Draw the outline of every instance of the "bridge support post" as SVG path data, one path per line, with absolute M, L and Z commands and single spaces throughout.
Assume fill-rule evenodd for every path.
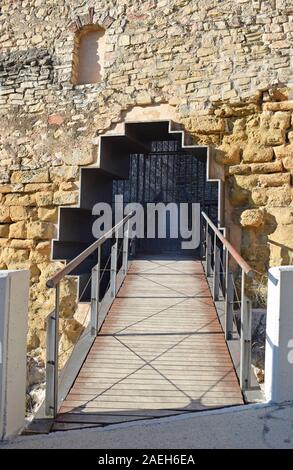
M 245 294 L 245 274 L 242 269 L 241 294 L 241 320 L 240 355 L 240 385 L 242 390 L 247 390 L 250 388 L 251 374 L 251 302 L 247 298 Z
M 220 250 L 217 244 L 217 238 L 215 234 L 214 239 L 214 261 L 213 282 L 213 300 L 215 301 L 219 300 L 219 296 L 220 276 Z
M 225 287 L 225 340 L 232 340 L 233 330 L 233 302 L 234 298 L 233 279 L 233 273 L 229 271 L 229 254 L 227 251 L 226 255 L 225 266 L 225 278 L 226 282 Z

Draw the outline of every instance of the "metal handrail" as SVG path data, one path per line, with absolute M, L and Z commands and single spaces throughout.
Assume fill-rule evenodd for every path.
M 70 275 L 73 270 L 77 267 L 87 258 L 95 251 L 109 238 L 133 216 L 135 212 L 133 211 L 123 219 L 97 240 L 72 260 L 63 268 L 58 271 L 45 283 L 48 288 L 54 288 L 66 275 Z
M 49 279 L 46 284 L 48 288 L 55 288 L 55 309 L 47 318 L 47 336 L 46 359 L 46 383 L 45 406 L 46 417 L 56 417 L 58 409 L 58 388 L 59 376 L 58 372 L 59 350 L 59 328 L 60 306 L 60 283 L 65 276 L 68 275 L 96 250 L 98 253 L 96 265 L 92 268 L 91 275 L 91 297 L 90 320 L 90 337 L 94 340 L 121 285 L 127 273 L 128 267 L 129 229 L 129 220 L 136 213 L 133 211 L 101 237 L 60 270 L 56 272 L 54 276 Z M 114 235 L 115 241 L 111 248 L 110 261 L 111 259 L 110 280 L 109 287 L 100 303 L 100 288 L 101 248 L 104 242 Z M 118 248 L 119 231 L 122 227 L 123 235 L 122 267 L 117 274 Z
M 251 301 L 247 298 L 245 281 L 247 276 L 251 278 L 254 276 L 254 271 L 225 237 L 207 215 L 203 210 L 201 214 L 206 222 L 205 231 L 205 240 L 201 241 L 205 248 L 205 262 L 206 276 L 209 277 L 213 274 L 213 291 L 212 293 L 214 301 L 219 300 L 219 292 L 221 288 L 225 301 L 225 320 L 224 331 L 226 341 L 233 339 L 234 303 L 234 295 L 238 293 L 235 289 L 234 274 L 231 270 L 229 258 L 231 255 L 241 269 L 241 296 L 239 301 L 241 313 L 240 350 L 240 386 L 243 391 L 250 389 L 251 373 Z M 223 245 L 224 250 L 222 256 L 218 244 L 218 239 Z M 224 283 L 221 282 L 221 263 L 223 265 Z M 214 236 L 213 239 L 209 229 L 213 231 Z M 223 256 L 223 264 L 220 257 Z
M 245 273 L 247 275 L 250 277 L 254 277 L 254 272 L 250 266 L 243 258 L 234 247 L 224 236 L 214 224 L 204 211 L 201 212 L 201 213 L 203 217 L 226 248 L 237 263 Z

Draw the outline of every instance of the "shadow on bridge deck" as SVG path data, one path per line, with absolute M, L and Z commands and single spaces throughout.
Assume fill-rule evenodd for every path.
M 53 430 L 72 429 L 167 416 L 193 411 L 244 404 L 239 385 L 204 273 L 201 261 L 178 259 L 159 259 L 155 258 L 136 260 L 131 262 L 128 274 L 111 308 L 103 326 L 90 351 L 55 421 Z

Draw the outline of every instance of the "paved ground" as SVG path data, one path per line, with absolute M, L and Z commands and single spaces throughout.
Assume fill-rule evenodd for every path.
M 57 432 L 47 436 L 20 437 L 10 442 L 1 443 L 0 448 L 53 449 L 51 448 L 70 449 L 74 448 L 83 449 L 109 449 L 140 448 L 144 449 L 185 448 L 193 449 L 206 448 L 212 449 L 223 448 L 260 448 L 264 449 L 275 448 L 293 448 L 293 403 L 280 406 L 255 405 L 211 411 L 191 413 L 182 416 L 115 425 L 104 428 L 85 429 L 76 431 Z

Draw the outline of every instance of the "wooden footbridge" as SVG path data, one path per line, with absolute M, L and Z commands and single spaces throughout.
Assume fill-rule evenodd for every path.
M 245 296 L 243 284 L 241 308 L 242 326 L 240 375 L 238 379 L 226 339 L 237 341 L 233 319 L 234 292 L 228 267 L 231 256 L 238 261 L 242 271 L 242 281 L 251 271 L 249 267 L 204 213 L 206 227 L 205 240 L 205 261 L 177 257 L 149 256 L 128 261 L 128 223 L 131 213 L 107 235 L 98 240 L 89 249 L 72 261 L 48 281 L 48 286 L 56 288 L 56 308 L 48 323 L 48 345 L 46 413 L 54 419 L 53 430 L 76 429 L 172 415 L 227 406 L 244 404 L 242 390 L 249 389 L 250 373 L 249 302 Z M 107 237 L 114 234 L 114 242 L 111 251 L 111 277 L 108 290 L 100 302 L 98 292 L 100 271 L 98 263 L 93 270 L 91 312 L 90 324 L 86 334 L 90 340 L 82 360 L 63 399 L 58 396 L 58 338 L 59 286 L 62 279 L 68 274 L 94 250 L 100 250 Z M 226 300 L 224 330 L 221 325 L 213 300 L 219 299 L 222 289 Z M 122 259 L 120 269 L 117 268 L 118 228 L 124 226 L 122 246 Z M 224 255 L 227 269 L 222 282 L 219 269 Z M 213 279 L 212 292 L 206 274 Z M 219 241 L 226 250 L 220 252 Z

